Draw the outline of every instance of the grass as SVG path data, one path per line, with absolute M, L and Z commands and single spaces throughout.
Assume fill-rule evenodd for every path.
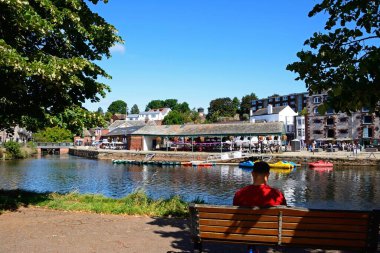
M 81 194 L 74 192 L 66 194 L 50 193 L 40 193 L 18 190 L 0 190 L 0 213 L 9 210 L 13 211 L 22 206 L 35 206 L 49 208 L 59 210 L 92 212 L 97 213 L 112 214 L 143 215 L 165 217 L 186 217 L 188 214 L 188 203 L 183 200 L 178 196 L 174 196 L 168 199 L 164 199 L 154 200 L 150 198 L 142 191 L 135 192 L 121 199 L 108 198 L 101 195 L 85 194 Z M 202 203 L 203 201 L 198 198 L 192 202 Z

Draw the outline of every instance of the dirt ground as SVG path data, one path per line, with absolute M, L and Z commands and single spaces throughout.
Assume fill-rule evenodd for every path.
M 111 215 L 94 214 L 90 213 L 57 211 L 48 209 L 28 207 L 30 208 L 21 208 L 13 212 L 6 212 L 0 215 L 0 253 L 22 252 L 29 253 L 41 253 L 48 252 L 61 253 L 72 252 L 81 253 L 94 252 L 98 253 L 103 252 L 152 253 L 164 252 L 168 253 L 191 252 L 192 246 L 186 220 L 170 218 L 156 218 L 133 216 Z M 238 245 L 225 245 L 205 244 L 205 252 L 216 253 L 232 252 L 237 253 L 247 253 L 246 247 Z M 261 248 L 260 252 L 338 252 L 332 251 L 281 249 L 274 250 L 269 248 Z

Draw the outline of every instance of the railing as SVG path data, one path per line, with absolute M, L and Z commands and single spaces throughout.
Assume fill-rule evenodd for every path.
M 60 143 L 48 142 L 38 142 L 36 143 L 37 147 L 69 147 L 73 146 L 73 143 L 65 142 Z

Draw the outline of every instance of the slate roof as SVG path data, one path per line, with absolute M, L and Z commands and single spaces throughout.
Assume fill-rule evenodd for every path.
M 144 126 L 132 126 L 130 127 L 125 127 L 117 128 L 105 135 L 103 136 L 117 136 L 126 135 L 130 135 L 136 131 L 142 128 Z
M 253 116 L 268 115 L 268 111 L 267 110 L 269 109 L 265 108 L 260 108 L 262 109 L 259 109 L 251 115 Z M 280 112 L 286 107 L 288 106 L 279 106 L 277 107 L 272 107 L 272 114 L 279 114 L 279 112 Z
M 205 136 L 228 135 L 232 136 L 251 135 L 255 136 L 262 135 L 275 135 L 284 134 L 285 132 L 284 124 L 281 122 L 270 122 L 266 123 L 256 123 L 222 124 L 198 124 L 176 125 L 145 126 L 132 133 L 132 135 L 155 136 Z
M 120 120 L 116 120 L 107 128 L 112 129 L 118 128 L 123 126 L 121 125 L 124 125 L 124 127 L 135 126 L 144 126 L 146 124 L 145 121 L 132 121 Z

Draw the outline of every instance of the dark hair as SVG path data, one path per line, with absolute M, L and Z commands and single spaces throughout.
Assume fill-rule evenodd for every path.
M 263 161 L 259 161 L 261 162 L 255 162 L 253 168 L 253 172 L 260 173 L 269 173 L 270 167 L 268 163 Z

